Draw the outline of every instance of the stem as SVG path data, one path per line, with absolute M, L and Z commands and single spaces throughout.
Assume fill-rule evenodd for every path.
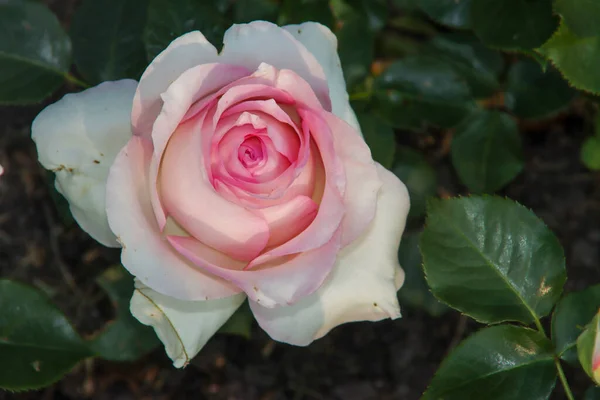
M 568 400 L 575 400 L 575 399 L 572 393 L 561 365 L 559 359 L 555 357 L 555 362 L 556 368 L 558 372 L 559 378 L 561 382 Z
M 90 85 L 83 81 L 77 78 L 70 73 L 68 73 L 65 75 L 65 79 L 69 82 L 82 88 L 86 89 L 90 87 Z
M 543 335 L 547 337 L 547 336 L 543 327 L 541 324 L 540 320 L 536 317 L 534 317 L 534 323 L 538 331 L 543 334 Z

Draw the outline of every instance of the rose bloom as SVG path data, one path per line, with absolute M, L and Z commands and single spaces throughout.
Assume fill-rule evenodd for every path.
M 184 366 L 246 299 L 259 325 L 275 340 L 305 346 L 343 322 L 400 317 L 396 293 L 405 277 L 398 263 L 397 251 L 409 208 L 408 191 L 395 175 L 373 161 L 349 102 L 333 32 L 316 22 L 282 27 L 260 21 L 230 27 L 223 38 L 224 46 L 220 53 L 197 31 L 180 36 L 153 60 L 140 79 L 106 82 L 77 94 L 70 94 L 47 108 L 33 122 L 32 133 L 42 165 L 56 173 L 56 189 L 64 195 L 78 224 L 101 244 L 122 248 L 122 264 L 135 278 L 136 289 L 131 300 L 131 312 L 141 323 L 153 326 L 176 366 Z

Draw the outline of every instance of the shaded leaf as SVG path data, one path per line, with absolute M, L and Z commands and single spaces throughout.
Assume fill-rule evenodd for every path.
M 69 38 L 63 30 L 55 16 L 42 3 L 26 0 L 3 0 L 0 4 L 0 104 L 22 104 L 40 102 L 61 86 L 70 67 L 71 45 Z
M 564 253 L 556 237 L 531 211 L 511 200 L 490 196 L 474 197 L 443 200 L 429 200 L 426 228 L 421 236 L 420 248 L 423 256 L 424 268 L 428 283 L 434 295 L 452 307 L 483 323 L 496 323 L 506 321 L 517 321 L 528 324 L 548 315 L 561 294 L 566 277 Z
M 240 336 L 250 339 L 252 331 L 252 326 L 254 319 L 253 315 L 247 301 L 244 302 L 218 331 L 218 333 L 228 334 Z
M 496 111 L 489 111 L 483 110 L 473 114 L 458 126 L 452 143 L 451 152 L 452 163 L 463 183 L 474 193 L 492 193 L 500 189 L 511 181 L 522 171 L 524 164 L 521 139 L 516 122 L 507 114 Z
M 600 170 L 600 137 L 596 136 L 588 137 L 584 142 L 581 149 L 581 155 L 580 157 L 583 164 L 588 168 L 592 170 Z
M 539 119 L 553 116 L 567 108 L 577 92 L 568 85 L 559 72 L 552 68 L 547 68 L 545 72 L 535 60 L 525 59 L 511 65 L 507 79 L 507 87 L 505 91 L 505 106 L 519 117 L 527 119 Z
M 279 6 L 277 0 L 236 0 L 233 6 L 234 21 L 237 23 L 246 23 L 257 20 L 264 20 L 272 22 L 276 22 L 277 16 L 278 16 Z
M 129 78 L 138 80 L 147 64 L 142 37 L 146 19 L 147 0 L 85 0 L 77 10 L 73 18 L 70 34 L 73 45 L 73 52 L 74 60 L 79 72 L 91 83 L 96 84 L 106 81 Z
M 362 16 L 367 21 L 369 29 L 373 31 L 379 31 L 385 26 L 388 16 L 388 11 L 387 0 L 347 0 L 348 4 L 354 8 L 358 14 Z
M 562 16 L 565 22 L 572 32 L 579 36 L 600 36 L 600 24 L 597 22 L 600 21 L 600 2 L 593 0 L 554 0 L 554 8 L 555 12 Z
M 279 21 L 279 25 L 298 24 L 308 21 L 312 21 L 320 23 L 327 26 L 332 29 L 334 25 L 334 17 L 328 0 L 283 0 Z
M 407 187 L 409 194 L 411 205 L 409 213 L 409 217 L 421 217 L 425 212 L 426 202 L 429 197 L 436 195 L 437 189 L 437 177 L 435 169 L 429 164 L 422 154 L 408 147 L 402 146 L 397 149 L 396 161 L 392 170 Z
M 92 355 L 92 353 L 86 344 L 75 331 L 67 319 L 51 302 L 48 298 L 33 288 L 8 280 L 0 280 L 0 355 L 0 389 L 19 390 L 41 388 L 58 380 L 80 361 Z
M 430 17 L 441 24 L 454 28 L 465 29 L 469 29 L 471 26 L 471 22 L 470 9 L 472 0 L 420 0 L 417 5 Z
M 595 386 L 591 386 L 585 393 L 583 400 L 600 400 L 600 387 Z
M 551 344 L 543 334 L 526 328 L 507 325 L 501 325 L 483 329 L 465 340 L 442 362 L 422 400 L 459 400 L 472 399 L 505 400 L 523 399 L 532 400 L 547 400 L 555 386 L 556 376 Z
M 390 125 L 374 116 L 363 113 L 358 113 L 357 117 L 359 121 L 364 138 L 370 149 L 374 160 L 378 162 L 386 168 L 390 169 L 394 160 L 395 150 L 395 141 L 393 129 Z
M 90 342 L 90 346 L 97 355 L 105 359 L 115 361 L 134 361 L 158 346 L 159 342 L 152 328 L 141 324 L 138 320 L 134 318 L 129 310 L 130 302 L 134 289 L 133 277 L 126 272 L 121 266 L 115 266 L 108 269 L 101 275 L 97 279 L 98 284 L 105 290 L 114 306 L 116 314 L 115 320 L 109 323 L 105 329 L 94 337 Z
M 344 22 L 343 26 L 336 34 L 338 41 L 338 51 L 342 65 L 345 80 L 348 88 L 352 88 L 362 81 L 369 75 L 374 53 L 374 35 L 369 29 L 366 22 L 363 18 L 355 17 Z

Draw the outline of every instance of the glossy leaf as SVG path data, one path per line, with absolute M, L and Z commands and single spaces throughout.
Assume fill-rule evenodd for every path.
M 560 14 L 571 31 L 577 35 L 582 37 L 591 36 L 600 36 L 600 24 L 597 22 L 600 21 L 600 2 L 593 0 L 554 0 L 554 9 L 556 13 Z
M 409 217 L 420 217 L 425 213 L 426 205 L 428 198 L 436 195 L 437 189 L 437 177 L 435 169 L 429 164 L 422 154 L 408 147 L 400 146 L 397 151 L 396 161 L 392 170 L 407 187 L 411 203 Z
M 293 24 L 299 24 L 308 21 L 312 21 L 317 22 L 332 28 L 334 24 L 334 17 L 328 0 L 283 0 L 279 22 L 280 25 Z
M 363 81 L 369 75 L 374 53 L 374 42 L 375 38 L 373 34 L 369 29 L 367 22 L 364 18 L 354 17 L 344 22 L 343 26 L 336 34 L 338 41 L 338 51 L 340 58 L 347 87 L 352 88 Z
M 73 19 L 70 34 L 73 45 L 73 52 L 74 60 L 78 70 L 87 81 L 93 84 L 98 84 L 104 81 L 129 78 L 138 80 L 147 64 L 142 37 L 146 18 L 147 0 L 85 0 L 77 10 Z
M 471 26 L 471 22 L 470 9 L 472 0 L 419 0 L 418 3 L 419 7 L 430 17 L 441 24 L 454 28 L 465 29 L 469 29 Z
M 429 124 L 448 128 L 455 126 L 475 107 L 471 94 L 470 88 L 452 66 L 436 57 L 424 56 L 413 56 L 399 60 L 388 67 L 375 81 L 376 94 L 380 112 L 396 127 L 412 129 L 420 129 Z
M 546 42 L 558 27 L 558 17 L 552 13 L 552 0 L 472 0 L 471 11 L 472 26 L 475 33 L 487 46 L 511 50 L 520 50 L 536 48 Z
M 206 38 L 219 49 L 222 45 L 223 34 L 230 24 L 222 14 L 215 3 L 195 0 L 182 0 L 174 2 L 167 0 L 150 0 L 148 12 L 147 23 L 144 34 L 144 41 L 148 60 L 152 60 L 156 55 L 166 48 L 171 41 L 185 33 L 195 30 L 201 31 Z
M 46 386 L 59 379 L 80 361 L 92 355 L 92 353 L 86 344 L 75 331 L 65 316 L 51 303 L 50 299 L 33 288 L 8 280 L 0 280 L 0 341 L 0 388 L 15 390 L 33 389 Z
M 600 400 L 600 387 L 595 386 L 591 386 L 585 393 L 583 400 Z
M 369 145 L 374 160 L 378 162 L 388 169 L 391 167 L 394 160 L 395 150 L 395 141 L 393 129 L 390 125 L 374 116 L 363 113 L 356 114 L 357 115 L 365 141 Z
M 241 336 L 247 339 L 250 339 L 252 331 L 252 327 L 254 320 L 253 315 L 247 302 L 244 302 L 218 331 L 218 333 Z
M 234 20 L 237 23 L 246 23 L 257 20 L 264 20 L 272 22 L 276 22 L 279 9 L 279 6 L 277 0 L 236 0 L 233 6 Z
M 126 272 L 120 265 L 108 269 L 98 277 L 97 282 L 107 293 L 115 309 L 116 317 L 114 321 L 110 322 L 105 329 L 94 337 L 90 344 L 93 351 L 99 356 L 105 359 L 115 361 L 134 361 L 158 346 L 159 342 L 152 328 L 141 324 L 138 320 L 134 318 L 129 310 L 130 302 L 134 290 L 133 277 Z
M 346 0 L 348 4 L 354 8 L 358 14 L 362 16 L 368 23 L 368 27 L 373 31 L 379 31 L 385 26 L 388 16 L 388 11 L 387 0 Z
M 579 361 L 583 369 L 596 384 L 600 384 L 600 368 L 597 364 L 597 353 L 600 352 L 600 312 L 597 312 L 594 317 L 589 323 L 581 335 L 577 338 L 577 352 Z
M 424 310 L 433 316 L 440 316 L 448 310 L 448 307 L 436 299 L 431 293 L 425 279 L 422 267 L 422 258 L 418 247 L 419 241 L 419 234 L 405 234 L 402 239 L 398 253 L 400 264 L 405 273 L 405 281 L 398 293 L 401 306 L 405 305 Z
M 55 16 L 41 3 L 28 0 L 3 0 L 0 4 L 0 104 L 22 104 L 40 102 L 58 88 L 63 83 L 70 66 L 71 50 L 71 44 L 69 38 L 63 30 Z
M 600 65 L 600 36 L 582 38 L 576 35 L 563 23 L 554 35 L 539 50 L 539 52 L 549 58 L 552 62 L 569 82 L 576 88 L 598 94 L 600 91 L 600 74 L 598 71 L 598 65 Z
M 567 108 L 576 94 L 575 90 L 570 87 L 557 70 L 551 67 L 543 71 L 540 65 L 533 60 L 525 59 L 513 64 L 509 71 L 507 79 L 507 87 L 505 91 L 505 106 L 517 116 L 526 119 L 538 119 L 551 117 Z
M 463 400 L 467 399 L 510 400 L 520 399 L 535 400 L 547 400 L 555 386 L 556 376 L 551 344 L 543 334 L 526 328 L 509 325 L 501 325 L 483 329 L 465 340 L 442 362 L 422 400 Z
M 500 189 L 511 181 L 522 171 L 524 164 L 521 139 L 516 122 L 507 114 L 496 111 L 482 111 L 473 114 L 458 126 L 452 143 L 451 152 L 452 163 L 461 181 L 474 193 L 492 193 Z
M 454 66 L 455 70 L 464 78 L 470 87 L 472 92 L 475 97 L 487 97 L 492 95 L 499 87 L 498 78 L 504 67 L 504 59 L 500 53 L 485 46 L 478 40 L 471 35 L 463 33 L 449 33 L 451 34 L 438 35 L 431 40 L 430 45 L 429 53 L 433 56 L 444 59 L 449 63 Z
M 564 253 L 556 237 L 531 211 L 511 200 L 489 196 L 442 200 L 429 200 L 427 221 L 420 243 L 426 277 L 433 294 L 445 303 L 483 323 L 496 323 L 506 321 L 517 321 L 527 324 L 549 314 L 561 294 L 566 277 Z
M 577 356 L 575 348 L 577 339 L 585 327 L 598 311 L 600 307 L 600 285 L 594 285 L 582 291 L 571 293 L 562 298 L 556 307 L 553 314 L 552 321 L 552 339 L 556 348 L 556 351 L 563 360 L 573 363 L 577 363 Z

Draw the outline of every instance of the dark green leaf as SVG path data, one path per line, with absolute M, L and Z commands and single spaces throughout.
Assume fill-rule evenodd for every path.
M 428 201 L 427 223 L 420 244 L 427 281 L 434 295 L 452 307 L 483 323 L 496 323 L 506 321 L 518 321 L 528 324 L 548 314 L 560 296 L 566 278 L 564 253 L 556 237 L 531 211 L 511 200 L 489 196 Z
M 374 160 L 378 162 L 388 169 L 391 168 L 394 159 L 395 151 L 395 141 L 393 129 L 384 121 L 372 115 L 360 113 L 357 116 L 360 123 L 361 129 L 366 142 L 369 146 Z
M 396 162 L 392 170 L 408 188 L 411 205 L 408 217 L 421 217 L 425 212 L 426 202 L 429 197 L 436 195 L 437 189 L 437 176 L 435 170 L 426 160 L 421 153 L 407 147 L 402 146 L 397 149 Z
M 148 0 L 85 0 L 77 10 L 73 19 L 70 34 L 73 45 L 73 53 L 76 66 L 83 77 L 91 83 L 96 84 L 110 80 L 117 80 L 126 78 L 139 79 L 147 64 L 142 38 L 145 23 Z
M 554 0 L 554 11 L 561 15 L 572 32 L 579 36 L 585 37 L 588 36 L 600 36 L 600 24 L 597 22 L 600 21 L 600 2 L 596 0 Z
M 562 298 L 556 307 L 553 314 L 552 321 L 552 338 L 555 345 L 557 354 L 564 360 L 573 363 L 577 363 L 577 355 L 575 350 L 576 340 L 583 331 L 584 328 L 599 310 L 600 306 L 600 285 L 596 285 L 579 292 L 571 293 Z
M 433 56 L 442 58 L 455 67 L 455 69 L 466 81 L 470 87 L 475 97 L 487 97 L 493 94 L 499 88 L 498 78 L 504 67 L 504 59 L 500 53 L 486 47 L 473 36 L 465 33 L 453 33 L 435 36 L 430 43 L 429 53 Z
M 248 339 L 251 337 L 252 327 L 254 319 L 253 315 L 247 302 L 246 302 L 241 305 L 223 326 L 219 329 L 219 333 L 235 335 L 244 337 Z
M 332 29 L 334 25 L 334 17 L 328 0 L 283 0 L 279 23 L 280 25 L 295 24 L 299 24 L 308 21 L 312 21 L 320 23 L 327 26 Z
M 558 71 L 551 67 L 544 72 L 539 64 L 533 60 L 525 59 L 512 65 L 508 73 L 507 86 L 505 93 L 505 103 L 508 109 L 519 117 L 527 119 L 538 119 L 551 117 L 566 109 L 576 94 L 575 90 L 571 88 Z
M 348 4 L 354 8 L 359 15 L 363 16 L 368 23 L 369 29 L 373 31 L 379 31 L 385 26 L 388 16 L 388 11 L 387 0 L 347 0 Z
M 92 355 L 91 351 L 75 331 L 66 318 L 51 302 L 48 298 L 32 288 L 9 280 L 0 280 L 0 370 L 0 388 L 15 390 L 33 389 L 45 386 L 59 379 L 80 361 Z
M 144 42 L 148 59 L 151 60 L 169 45 L 173 40 L 187 32 L 198 30 L 217 48 L 221 48 L 224 33 L 230 24 L 220 12 L 215 3 L 192 0 L 182 0 L 174 2 L 167 0 L 150 0 L 148 12 L 147 23 L 144 34 Z
M 526 328 L 507 325 L 501 325 L 483 329 L 465 340 L 442 362 L 422 400 L 464 400 L 468 399 L 509 400 L 523 399 L 532 400 L 544 400 L 548 399 L 555 385 L 556 377 L 551 343 L 543 334 Z
M 94 337 L 90 344 L 93 351 L 99 356 L 105 359 L 115 361 L 133 361 L 157 347 L 159 342 L 152 328 L 141 324 L 131 314 L 129 310 L 130 300 L 134 290 L 133 277 L 126 272 L 120 265 L 107 269 L 97 280 L 98 284 L 105 290 L 113 304 L 116 312 L 116 319 L 109 323 L 103 331 Z
M 68 37 L 61 27 L 55 16 L 42 4 L 37 2 L 24 0 L 3 0 L 0 4 L 0 104 L 22 104 L 39 102 L 49 95 L 63 83 L 70 66 L 71 44 Z
M 451 152 L 452 163 L 463 183 L 474 193 L 492 193 L 500 189 L 514 179 L 522 170 L 524 165 L 521 140 L 516 122 L 507 114 L 497 111 L 483 110 L 473 114 L 458 126 L 452 143 Z
M 583 400 L 600 400 L 600 387 L 595 386 L 591 386 L 586 392 Z
M 374 35 L 369 29 L 366 22 L 363 18 L 356 17 L 349 20 L 345 21 L 341 29 L 337 32 L 338 44 L 338 50 L 343 69 L 345 80 L 348 88 L 352 88 L 365 79 L 370 74 L 370 69 L 374 54 Z
M 405 234 L 402 239 L 398 252 L 399 260 L 401 266 L 405 272 L 405 281 L 398 293 L 401 304 L 424 310 L 433 316 L 440 316 L 448 310 L 447 306 L 437 300 L 430 292 L 425 279 L 422 267 L 422 258 L 418 247 L 419 241 L 419 234 Z
M 586 167 L 592 170 L 600 170 L 600 137 L 594 136 L 586 139 L 582 146 L 581 151 L 581 160 Z
M 596 345 L 598 341 L 597 337 L 600 332 L 600 312 L 597 311 L 593 319 L 588 324 L 577 340 L 577 352 L 579 361 L 583 369 L 596 384 L 600 384 L 600 370 L 594 370 L 594 358 L 596 357 L 595 353 L 599 350 Z
M 545 43 L 538 51 L 550 59 L 568 81 L 576 88 L 598 94 L 600 93 L 600 75 L 598 68 L 600 64 L 600 36 L 583 38 L 576 35 L 570 31 L 563 22 L 557 31 L 548 42 Z
M 464 29 L 469 29 L 471 26 L 471 22 L 470 9 L 472 0 L 420 0 L 418 3 L 419 7 L 430 17 L 434 20 L 444 25 L 455 28 Z
M 508 50 L 519 50 L 536 48 L 546 42 L 558 27 L 558 17 L 553 15 L 552 0 L 472 0 L 471 15 L 473 28 L 477 36 L 488 46 L 502 48 Z
M 272 22 L 276 22 L 277 16 L 278 16 L 279 6 L 277 0 L 238 0 L 233 4 L 234 20 L 237 23 L 246 23 L 257 20 L 264 20 Z
M 419 0 L 392 0 L 392 4 L 396 7 L 404 11 L 409 11 L 413 10 L 417 8 L 417 1 Z
M 380 112 L 394 125 L 398 127 L 412 129 L 420 129 L 427 123 L 447 128 L 455 126 L 473 109 L 474 105 L 470 89 L 466 83 L 452 66 L 435 57 L 425 56 L 411 56 L 398 61 L 389 66 L 375 81 L 376 94 Z

